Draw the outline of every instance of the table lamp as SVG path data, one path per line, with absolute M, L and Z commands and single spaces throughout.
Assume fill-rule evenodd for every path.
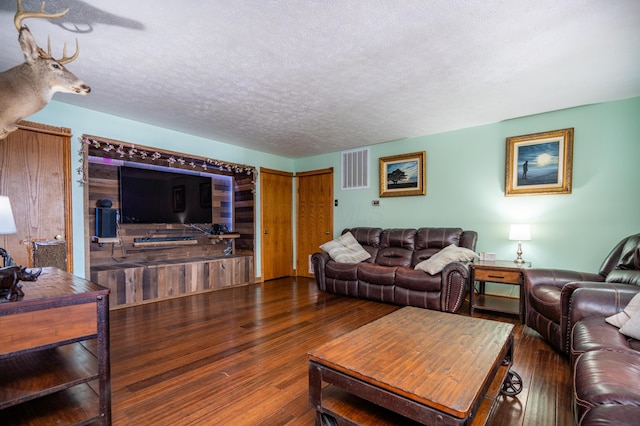
M 522 264 L 526 262 L 522 259 L 522 254 L 521 243 L 523 241 L 527 241 L 531 240 L 530 229 L 530 224 L 512 224 L 510 228 L 509 239 L 510 240 L 518 241 L 517 257 L 514 262 L 518 264 Z
M 9 199 L 7 196 L 0 195 L 0 234 L 15 234 L 17 231 Z M 10 257 L 6 250 L 0 247 L 0 255 L 4 258 L 3 266 L 12 266 L 7 263 L 13 263 L 9 261 Z

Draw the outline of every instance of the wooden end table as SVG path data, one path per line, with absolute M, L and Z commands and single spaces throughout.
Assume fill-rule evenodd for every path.
M 519 315 L 521 323 L 525 324 L 525 298 L 523 292 L 523 288 L 524 278 L 522 272 L 523 269 L 531 268 L 531 263 L 527 262 L 520 264 L 511 261 L 498 260 L 494 261 L 477 261 L 470 264 L 470 315 L 473 315 L 475 309 L 481 310 Z M 519 286 L 519 298 L 515 298 L 493 295 L 487 295 L 485 292 L 485 282 Z M 475 281 L 479 282 L 477 295 L 475 288 Z

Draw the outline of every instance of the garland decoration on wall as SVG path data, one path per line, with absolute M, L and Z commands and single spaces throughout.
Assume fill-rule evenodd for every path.
M 218 172 L 236 175 L 245 175 L 253 177 L 252 182 L 255 192 L 255 178 L 257 171 L 255 167 L 233 163 L 229 163 L 218 160 L 186 157 L 175 153 L 170 153 L 144 148 L 136 148 L 134 144 L 114 143 L 107 141 L 102 141 L 86 136 L 78 138 L 82 146 L 78 152 L 81 163 L 76 172 L 81 176 L 78 182 L 81 186 L 88 182 L 85 160 L 90 153 L 100 157 L 110 158 L 149 164 L 163 165 L 183 169 Z

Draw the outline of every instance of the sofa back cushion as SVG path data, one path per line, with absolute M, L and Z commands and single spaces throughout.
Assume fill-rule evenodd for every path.
M 459 246 L 463 232 L 462 228 L 419 228 L 416 233 L 416 245 L 411 262 L 410 266 L 414 267 L 421 262 L 429 258 L 444 248 L 452 244 Z
M 616 269 L 636 270 L 640 269 L 640 265 L 638 264 L 640 261 L 640 234 L 636 234 L 625 238 L 616 245 L 605 259 L 600 267 L 599 274 L 605 277 L 612 271 Z
M 605 281 L 611 282 L 640 285 L 640 233 L 629 237 L 622 241 L 617 246 L 608 257 L 603 266 L 615 259 L 615 266 L 606 272 L 607 275 Z M 601 268 L 601 273 L 604 271 Z
M 362 227 L 357 227 L 349 229 L 344 229 L 342 233 L 343 235 L 349 231 L 359 243 L 371 256 L 371 257 L 365 261 L 370 263 L 375 262 L 380 246 L 380 237 L 382 232 L 382 228 Z
M 384 266 L 410 266 L 411 264 L 415 242 L 416 229 L 387 229 L 382 231 L 380 242 L 381 246 L 376 257 L 375 263 Z

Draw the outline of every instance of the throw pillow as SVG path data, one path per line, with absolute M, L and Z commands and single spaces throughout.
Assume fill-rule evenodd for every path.
M 621 327 L 619 331 L 626 336 L 639 340 L 640 340 L 640 310 L 630 317 L 627 322 Z
M 624 309 L 624 310 L 618 313 L 613 315 L 606 318 L 606 322 L 620 329 L 632 316 L 640 311 L 640 293 L 637 293 L 631 300 Z
M 459 247 L 454 244 L 451 244 L 438 252 L 429 258 L 417 264 L 414 268 L 416 270 L 421 270 L 430 274 L 431 275 L 441 272 L 444 267 L 451 262 L 460 261 L 469 261 L 478 256 L 474 251 L 463 247 Z
M 323 244 L 319 247 L 324 251 L 327 252 L 333 260 L 339 263 L 358 263 L 369 258 L 370 254 L 360 245 L 350 232 L 347 232 L 338 238 Z

